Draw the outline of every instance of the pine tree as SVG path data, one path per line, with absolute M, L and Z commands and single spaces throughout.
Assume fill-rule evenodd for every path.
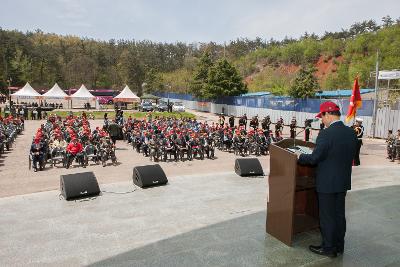
M 200 61 L 198 65 L 194 75 L 193 80 L 190 85 L 190 90 L 195 96 L 200 97 L 204 97 L 207 86 L 208 80 L 209 70 L 213 65 L 213 63 L 211 59 L 211 55 L 207 52 L 205 52 L 200 59 Z
M 289 95 L 295 98 L 302 98 L 313 97 L 315 94 L 315 90 L 319 89 L 319 85 L 317 80 L 315 76 L 314 77 L 315 68 L 313 67 L 304 67 L 299 70 L 293 84 L 289 90 Z
M 247 87 L 242 81 L 242 79 L 235 68 L 225 59 L 221 59 L 214 66 L 210 68 L 208 75 L 208 82 L 207 87 L 204 93 L 204 97 L 210 99 L 214 99 L 218 97 L 227 96 L 235 96 L 248 92 Z

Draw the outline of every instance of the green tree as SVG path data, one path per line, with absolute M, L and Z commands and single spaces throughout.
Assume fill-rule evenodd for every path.
M 315 69 L 312 67 L 303 67 L 298 72 L 293 84 L 290 88 L 289 91 L 289 95 L 295 98 L 304 98 L 311 97 L 315 95 L 315 90 L 319 89 L 319 85 L 317 80 L 315 76 L 314 75 Z
M 130 50 L 124 50 L 121 54 L 118 65 L 119 67 L 119 72 L 122 78 L 124 83 L 128 85 L 133 91 L 138 92 L 138 95 L 141 96 L 143 92 L 142 91 L 142 85 L 145 78 L 145 74 L 144 69 L 142 65 L 138 59 L 136 51 Z
M 193 77 L 193 80 L 190 85 L 190 90 L 195 96 L 200 97 L 204 97 L 207 87 L 209 72 L 210 68 L 213 66 L 213 62 L 212 62 L 210 53 L 206 52 L 205 52 L 200 59 L 200 60 L 195 71 L 195 73 Z
M 146 72 L 145 77 L 144 83 L 146 84 L 145 89 L 144 87 L 144 92 L 149 93 L 153 93 L 159 91 L 163 91 L 164 87 L 164 83 L 162 75 L 154 69 L 152 68 Z
M 247 87 L 243 82 L 242 79 L 235 68 L 225 59 L 217 61 L 217 63 L 209 69 L 208 78 L 208 82 L 204 93 L 204 97 L 208 99 L 214 99 L 218 97 L 227 96 L 236 96 L 248 92 Z
M 394 22 L 392 18 L 388 15 L 382 18 L 383 26 L 383 27 L 387 27 L 391 26 Z

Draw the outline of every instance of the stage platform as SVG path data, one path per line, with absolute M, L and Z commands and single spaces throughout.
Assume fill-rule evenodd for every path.
M 359 188 L 347 194 L 347 235 L 344 255 L 331 259 L 311 253 L 307 246 L 321 242 L 317 231 L 300 234 L 296 238 L 293 247 L 288 247 L 265 233 L 267 190 L 267 181 L 265 177 L 243 178 L 232 172 L 213 174 L 169 177 L 170 183 L 165 186 L 146 189 L 134 188 L 130 181 L 99 185 L 103 191 L 100 197 L 76 201 L 59 200 L 59 190 L 0 198 L 0 266 L 197 266 L 382 266 L 400 266 L 400 180 L 396 185 L 398 169 L 389 169 L 392 184 L 372 185 L 376 188 Z M 370 170 L 372 176 L 375 170 Z

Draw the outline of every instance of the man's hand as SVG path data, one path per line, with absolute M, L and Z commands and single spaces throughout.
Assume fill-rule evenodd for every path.
M 299 158 L 302 153 L 300 151 L 296 151 L 295 153 L 297 157 L 298 160 Z

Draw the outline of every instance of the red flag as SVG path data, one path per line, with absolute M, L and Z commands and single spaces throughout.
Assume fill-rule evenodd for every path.
M 348 122 L 353 118 L 355 117 L 357 109 L 361 107 L 362 106 L 362 102 L 359 85 L 358 82 L 358 77 L 356 77 L 354 81 L 354 83 L 352 93 L 350 100 L 348 111 L 346 118 L 346 122 Z

